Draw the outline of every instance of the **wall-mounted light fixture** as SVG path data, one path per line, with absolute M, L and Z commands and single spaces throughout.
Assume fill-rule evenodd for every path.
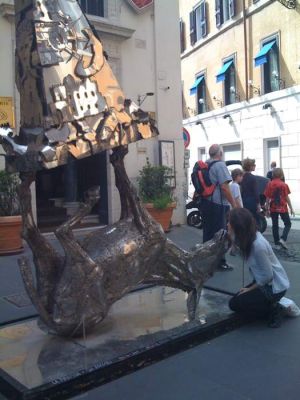
M 233 86 L 231 86 L 230 89 L 230 93 L 234 95 L 235 96 L 235 100 L 240 101 L 240 96 L 238 92 L 237 94 L 236 88 Z
M 272 108 L 272 104 L 270 103 L 265 103 L 262 108 L 263 109 L 265 110 L 269 108 Z
M 229 114 L 225 114 L 223 117 L 223 119 L 231 118 L 231 115 Z
M 189 111 L 194 115 L 196 115 L 196 110 L 190 107 L 187 107 L 188 112 Z
M 249 87 L 251 87 L 253 91 L 253 93 L 260 95 L 260 89 L 259 87 L 254 85 L 252 80 L 249 80 L 248 83 Z
M 218 105 L 222 107 L 222 100 L 218 99 L 216 95 L 213 95 L 212 99 L 213 97 L 213 99 L 217 104 Z
M 147 92 L 147 93 L 143 95 L 139 95 L 137 96 L 137 100 L 138 106 L 141 106 L 143 102 L 144 102 L 146 98 L 150 96 L 154 96 L 154 92 Z
M 200 120 L 199 120 L 194 124 L 197 125 L 203 125 L 203 122 Z

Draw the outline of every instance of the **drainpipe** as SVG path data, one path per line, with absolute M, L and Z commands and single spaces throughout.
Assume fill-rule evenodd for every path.
M 245 0 L 243 0 L 243 20 L 244 40 L 244 50 L 245 70 L 245 89 L 246 101 L 250 100 L 249 99 L 249 94 L 248 75 L 248 53 L 247 38 L 247 34 L 246 15 L 246 11 Z

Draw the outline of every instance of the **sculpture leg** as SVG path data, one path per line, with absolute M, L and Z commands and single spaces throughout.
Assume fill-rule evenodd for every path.
M 188 293 L 187 303 L 187 307 L 189 320 L 194 320 L 196 316 L 197 309 L 199 304 L 199 302 L 201 295 L 202 287 L 198 288 L 196 288 L 192 290 Z
M 40 297 L 42 303 L 47 311 L 51 313 L 51 304 L 53 304 L 53 297 L 56 284 L 62 271 L 63 259 L 50 244 L 41 233 L 34 222 L 32 211 L 30 186 L 35 179 L 35 173 L 24 173 L 20 175 L 21 183 L 18 188 L 18 193 L 23 223 L 22 236 L 31 249 L 36 270 L 37 292 Z M 29 291 L 32 289 L 28 288 L 26 289 Z
M 132 215 L 135 223 L 141 233 L 149 231 L 152 227 L 157 231 L 161 230 L 158 224 L 152 220 L 147 212 L 146 212 L 141 205 L 135 189 L 131 183 L 127 175 L 124 164 L 124 157 L 128 152 L 128 148 L 125 146 L 121 146 L 114 149 L 110 159 L 114 169 L 116 181 L 116 185 L 120 195 L 122 209 L 121 212 L 121 218 L 125 218 Z
M 69 264 L 71 262 L 76 264 L 78 262 L 87 267 L 89 266 L 92 270 L 96 267 L 95 263 L 86 252 L 78 242 L 74 236 L 72 231 L 72 227 L 82 220 L 82 218 L 89 214 L 89 213 L 93 207 L 99 199 L 99 188 L 93 188 L 88 191 L 88 196 L 86 202 L 81 204 L 79 209 L 70 219 L 55 230 L 55 234 L 57 238 L 62 246 L 65 252 L 66 256 L 66 263 Z
M 32 272 L 29 261 L 26 257 L 23 257 L 18 260 L 20 270 L 24 283 L 26 289 L 29 297 L 34 305 L 44 323 L 50 328 L 53 328 L 55 331 L 55 325 L 50 315 L 44 306 L 43 302 L 41 297 L 37 291 L 34 284 L 34 280 Z

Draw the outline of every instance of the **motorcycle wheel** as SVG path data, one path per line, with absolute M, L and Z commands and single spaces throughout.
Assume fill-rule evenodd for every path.
M 203 225 L 202 217 L 200 212 L 198 211 L 192 211 L 192 212 L 188 214 L 187 219 L 187 224 L 190 226 L 194 227 L 198 229 L 202 229 Z
M 262 215 L 258 215 L 257 222 L 257 227 L 259 231 L 259 232 L 264 233 L 267 228 L 267 222 L 266 217 Z

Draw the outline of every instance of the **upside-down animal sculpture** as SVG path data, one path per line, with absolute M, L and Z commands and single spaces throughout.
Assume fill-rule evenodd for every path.
M 83 15 L 76 1 L 70 0 L 16 0 L 17 28 L 17 81 L 21 97 L 21 127 L 19 136 L 13 136 L 10 127 L 0 127 L 0 138 L 7 155 L 7 170 L 20 172 L 21 183 L 19 189 L 23 222 L 23 236 L 32 250 L 35 273 L 34 277 L 28 259 L 22 258 L 18 261 L 26 289 L 44 324 L 49 330 L 63 336 L 81 335 L 83 330 L 88 331 L 105 318 L 112 304 L 141 284 L 152 284 L 168 286 L 181 289 L 188 293 L 187 306 L 190 319 L 195 318 L 197 307 L 204 282 L 212 275 L 226 249 L 227 241 L 225 232 L 219 232 L 214 239 L 190 252 L 184 251 L 167 239 L 161 228 L 143 208 L 125 170 L 124 163 L 128 143 L 157 135 L 154 121 L 145 113 L 126 100 L 103 54 L 101 43 Z M 81 158 L 106 149 L 111 149 L 111 158 L 121 202 L 121 216 L 118 222 L 110 226 L 92 232 L 80 244 L 73 236 L 72 227 L 88 214 L 99 198 L 99 188 L 93 188 L 88 191 L 87 200 L 68 221 L 56 229 L 55 233 L 64 251 L 64 256 L 58 253 L 36 227 L 32 214 L 30 185 L 35 179 L 35 171 L 42 168 L 50 168 L 67 163 L 69 157 Z

